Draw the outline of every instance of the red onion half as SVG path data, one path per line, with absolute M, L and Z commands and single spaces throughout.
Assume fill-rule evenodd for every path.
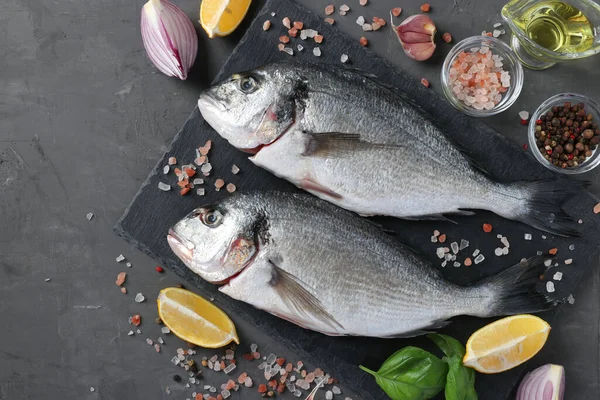
M 150 59 L 159 70 L 168 76 L 176 76 L 182 80 L 186 80 L 188 72 L 196 58 L 198 46 L 198 38 L 190 18 L 179 8 L 167 0 L 150 0 L 142 7 L 141 18 L 141 32 L 144 46 Z
M 528 373 L 521 382 L 518 389 L 516 400 L 563 400 L 565 388 L 565 375 L 563 366 L 551 364 L 546 364 Z

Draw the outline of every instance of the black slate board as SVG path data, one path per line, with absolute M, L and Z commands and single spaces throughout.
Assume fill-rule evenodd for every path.
M 333 338 L 305 330 L 220 294 L 214 285 L 208 284 L 186 269 L 171 252 L 165 239 L 168 228 L 198 205 L 212 202 L 227 195 L 226 191 L 214 192 L 213 181 L 219 177 L 236 184 L 239 190 L 298 190 L 290 184 L 251 164 L 243 153 L 239 152 L 218 136 L 203 119 L 196 108 L 172 142 L 171 148 L 157 164 L 114 229 L 119 235 L 169 268 L 195 286 L 202 295 L 215 297 L 217 304 L 230 314 L 243 317 L 263 330 L 275 340 L 285 344 L 306 359 L 330 372 L 366 399 L 387 399 L 372 379 L 357 368 L 358 363 L 375 369 L 393 352 L 408 344 L 435 350 L 425 338 L 387 340 L 368 338 Z M 508 181 L 547 178 L 553 176 L 518 147 L 483 123 L 458 112 L 442 98 L 390 64 L 291 0 L 271 0 L 264 7 L 222 69 L 216 81 L 236 72 L 250 69 L 265 63 L 291 57 L 277 50 L 278 37 L 287 31 L 279 21 L 285 16 L 304 22 L 305 27 L 316 29 L 325 36 L 320 59 L 312 55 L 313 42 L 293 38 L 294 59 L 317 62 L 339 63 L 342 52 L 350 56 L 350 65 L 375 74 L 381 80 L 411 98 L 458 142 L 466 148 L 498 180 Z M 443 272 L 449 280 L 459 284 L 468 284 L 495 273 L 541 250 L 557 247 L 560 266 L 552 269 L 564 272 L 563 280 L 556 282 L 555 298 L 559 300 L 574 292 L 583 272 L 597 260 L 597 245 L 599 241 L 598 218 L 594 217 L 592 209 L 597 202 L 590 194 L 582 194 L 571 199 L 565 206 L 575 219 L 583 218 L 582 238 L 568 239 L 553 237 L 516 222 L 506 220 L 487 212 L 479 212 L 474 217 L 455 217 L 456 224 L 445 222 L 412 222 L 386 218 L 377 218 L 383 225 L 396 231 L 398 239 L 420 252 Z M 182 197 L 174 192 L 160 192 L 156 187 L 160 180 L 176 187 L 174 175 L 164 176 L 161 171 L 169 156 L 175 156 L 181 162 L 190 164 L 195 157 L 195 150 L 209 139 L 214 140 L 210 156 L 214 168 L 212 176 L 206 179 L 207 196 L 190 195 Z M 447 245 L 462 238 L 470 241 L 469 252 L 460 253 L 466 257 L 477 247 L 487 258 L 482 264 L 468 268 L 439 267 L 440 261 L 435 254 L 436 244 L 429 242 L 434 228 L 448 234 Z M 499 375 L 477 375 L 477 389 L 481 399 L 507 399 L 525 370 L 524 366 Z M 464 342 L 472 332 L 490 321 L 459 316 L 443 331 Z M 492 251 L 501 245 L 495 234 L 507 235 L 511 243 L 509 256 L 495 257 Z M 483 234 L 481 227 L 484 222 L 495 226 L 492 234 Z M 265 19 L 273 20 L 273 27 L 267 32 L 263 32 L 262 26 Z M 557 311 L 540 315 L 552 324 Z M 230 171 L 232 163 L 238 165 L 242 172 L 234 176 Z M 533 233 L 533 241 L 523 241 L 524 233 Z M 562 264 L 567 257 L 575 259 L 572 265 Z M 306 48 L 302 53 L 295 48 L 298 42 Z M 574 252 L 567 249 L 572 243 L 576 246 Z

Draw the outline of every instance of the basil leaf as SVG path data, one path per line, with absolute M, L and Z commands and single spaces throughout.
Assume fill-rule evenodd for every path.
M 374 376 L 378 384 L 392 400 L 422 400 L 429 399 L 437 395 L 445 387 L 448 370 L 448 365 L 432 354 L 419 348 L 409 346 L 395 353 L 386 360 L 377 372 L 368 369 L 361 365 L 361 369 Z
M 431 333 L 426 336 L 435 343 L 444 353 L 447 357 L 451 357 L 455 355 L 460 357 L 464 357 L 466 350 L 464 346 L 458 341 L 450 336 L 441 334 Z
M 449 336 L 440 334 L 429 334 L 428 338 L 432 340 L 447 356 L 442 359 L 449 365 L 449 371 L 447 377 L 445 389 L 445 396 L 446 400 L 477 400 L 478 398 L 475 388 L 475 370 L 465 367 L 462 362 L 466 350 L 464 346 L 455 339 Z

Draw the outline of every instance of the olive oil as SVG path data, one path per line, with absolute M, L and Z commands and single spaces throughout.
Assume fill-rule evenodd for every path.
M 561 53 L 579 53 L 588 50 L 594 45 L 594 28 L 586 15 L 570 4 L 560 1 L 549 0 L 536 3 L 526 10 L 514 21 L 525 33 L 528 37 L 539 45 L 549 50 Z

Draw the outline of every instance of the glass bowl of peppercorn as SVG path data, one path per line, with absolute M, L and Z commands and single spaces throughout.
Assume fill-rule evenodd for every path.
M 600 105 L 595 101 L 581 94 L 569 93 L 562 93 L 551 97 L 541 104 L 531 117 L 529 124 L 529 143 L 535 157 L 542 165 L 556 172 L 567 174 L 580 174 L 591 170 L 600 164 L 600 153 L 598 149 L 600 142 Z

